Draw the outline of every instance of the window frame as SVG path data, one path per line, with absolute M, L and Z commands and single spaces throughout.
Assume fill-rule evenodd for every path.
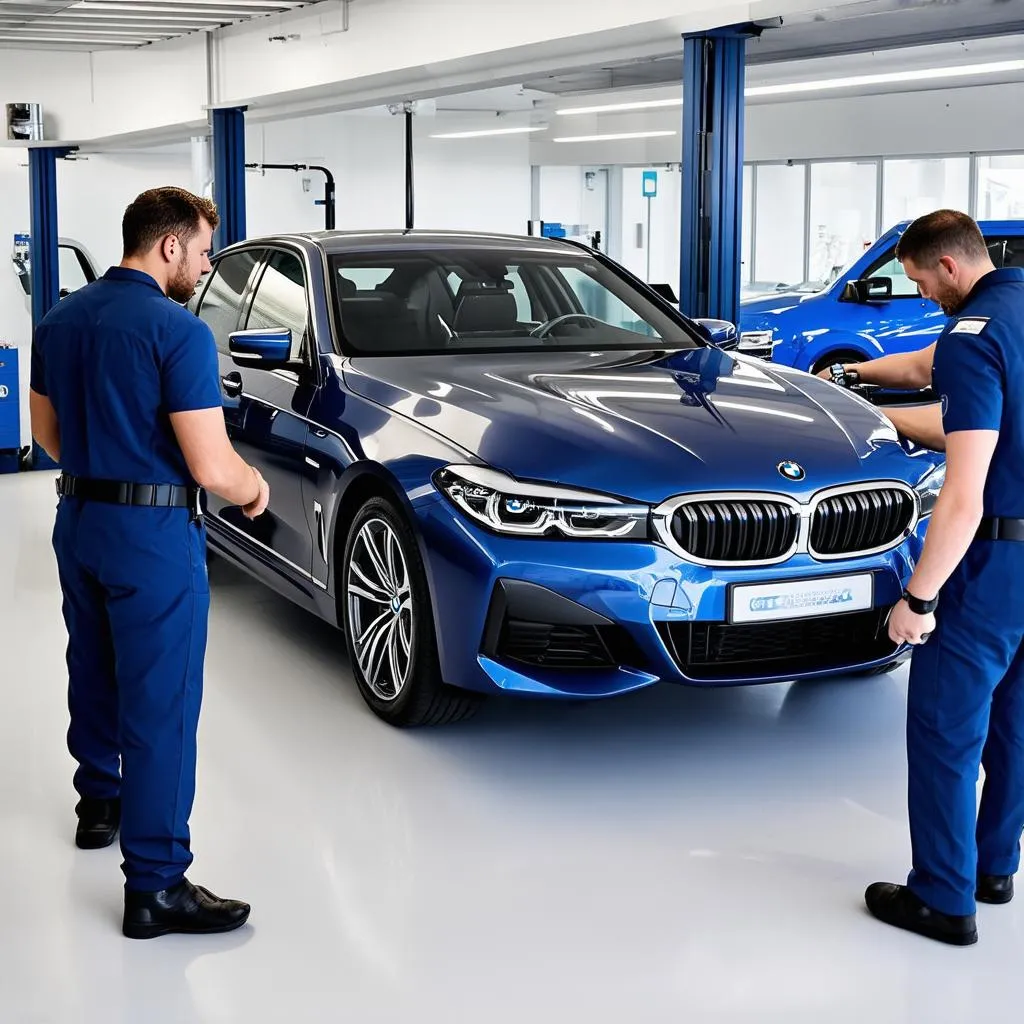
M 309 268 L 308 261 L 304 260 L 305 253 L 302 249 L 274 243 L 263 247 L 263 254 L 255 269 L 255 275 L 250 278 L 244 311 L 244 319 L 240 318 L 239 323 L 246 325 L 235 329 L 248 329 L 249 320 L 264 277 L 275 254 L 282 253 L 296 258 L 302 268 L 303 278 L 303 288 L 306 310 L 305 345 L 300 345 L 300 357 L 290 361 L 289 366 L 270 371 L 291 380 L 298 380 L 303 370 L 316 372 L 320 360 L 312 361 L 312 351 L 317 348 L 317 344 L 310 290 Z
M 212 284 L 219 272 L 223 261 L 232 257 L 250 253 L 255 254 L 252 268 L 239 297 L 239 306 L 233 330 L 237 331 L 242 320 L 243 310 L 247 318 L 254 279 L 262 267 L 265 256 L 265 246 L 248 246 L 224 252 L 213 259 L 211 271 L 195 301 L 194 315 L 201 319 L 202 308 Z M 226 348 L 222 349 L 215 334 L 214 339 L 217 347 L 218 355 L 230 360 L 231 356 Z

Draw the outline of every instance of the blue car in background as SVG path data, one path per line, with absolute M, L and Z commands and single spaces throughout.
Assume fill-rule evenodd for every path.
M 874 406 L 823 380 L 736 353 L 733 327 L 692 321 L 603 254 L 561 240 L 416 232 L 326 233 L 253 238 L 219 252 L 207 281 L 189 305 L 217 338 L 227 431 L 240 454 L 258 467 L 272 488 L 269 509 L 254 521 L 213 493 L 204 497 L 209 548 L 344 632 L 354 679 L 371 710 L 395 726 L 451 722 L 470 713 L 484 694 L 508 693 L 562 699 L 608 697 L 655 684 L 735 685 L 886 669 L 907 654 L 888 639 L 885 620 L 911 573 L 942 478 L 940 460 L 929 452 L 910 453 Z
M 891 229 L 825 288 L 812 294 L 782 291 L 741 302 L 739 350 L 780 364 L 815 373 L 835 362 L 856 363 L 885 355 L 921 349 L 935 342 L 947 319 L 935 303 L 922 299 L 895 257 L 896 242 L 910 222 L 902 222 Z M 996 267 L 1024 267 L 1024 221 L 981 221 L 981 226 Z

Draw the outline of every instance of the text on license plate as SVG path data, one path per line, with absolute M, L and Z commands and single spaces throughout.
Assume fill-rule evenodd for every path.
M 840 577 L 830 577 L 806 580 L 734 586 L 731 591 L 730 621 L 736 623 L 816 617 L 866 610 L 873 608 L 873 575 L 869 573 Z

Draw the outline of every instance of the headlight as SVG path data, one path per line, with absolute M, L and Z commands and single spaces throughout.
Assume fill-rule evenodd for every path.
M 922 518 L 928 516 L 933 512 L 940 491 L 945 481 L 946 471 L 946 466 L 945 462 L 925 476 L 915 487 L 920 500 Z
M 770 353 L 774 348 L 774 332 L 770 330 L 743 331 L 739 336 L 738 350 L 751 354 Z
M 648 540 L 650 509 L 647 505 L 628 505 L 608 496 L 572 490 L 552 485 L 520 482 L 505 474 L 485 467 L 464 465 L 447 467 L 435 474 L 435 483 L 451 502 L 474 521 L 495 532 L 519 536 L 643 540 Z

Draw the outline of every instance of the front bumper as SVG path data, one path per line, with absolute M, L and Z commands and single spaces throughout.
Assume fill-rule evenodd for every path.
M 538 540 L 494 536 L 462 518 L 445 500 L 418 505 L 418 523 L 432 596 L 443 677 L 452 685 L 485 692 L 504 691 L 555 697 L 598 697 L 625 693 L 662 681 L 701 686 L 741 685 L 834 675 L 885 665 L 908 654 L 888 641 L 884 624 L 888 609 L 898 601 L 920 551 L 924 527 L 899 547 L 878 556 L 824 564 L 802 554 L 771 568 L 724 570 L 687 564 L 667 549 L 652 543 Z M 870 610 L 769 623 L 729 623 L 728 595 L 732 584 L 794 581 L 868 572 L 874 579 Z

